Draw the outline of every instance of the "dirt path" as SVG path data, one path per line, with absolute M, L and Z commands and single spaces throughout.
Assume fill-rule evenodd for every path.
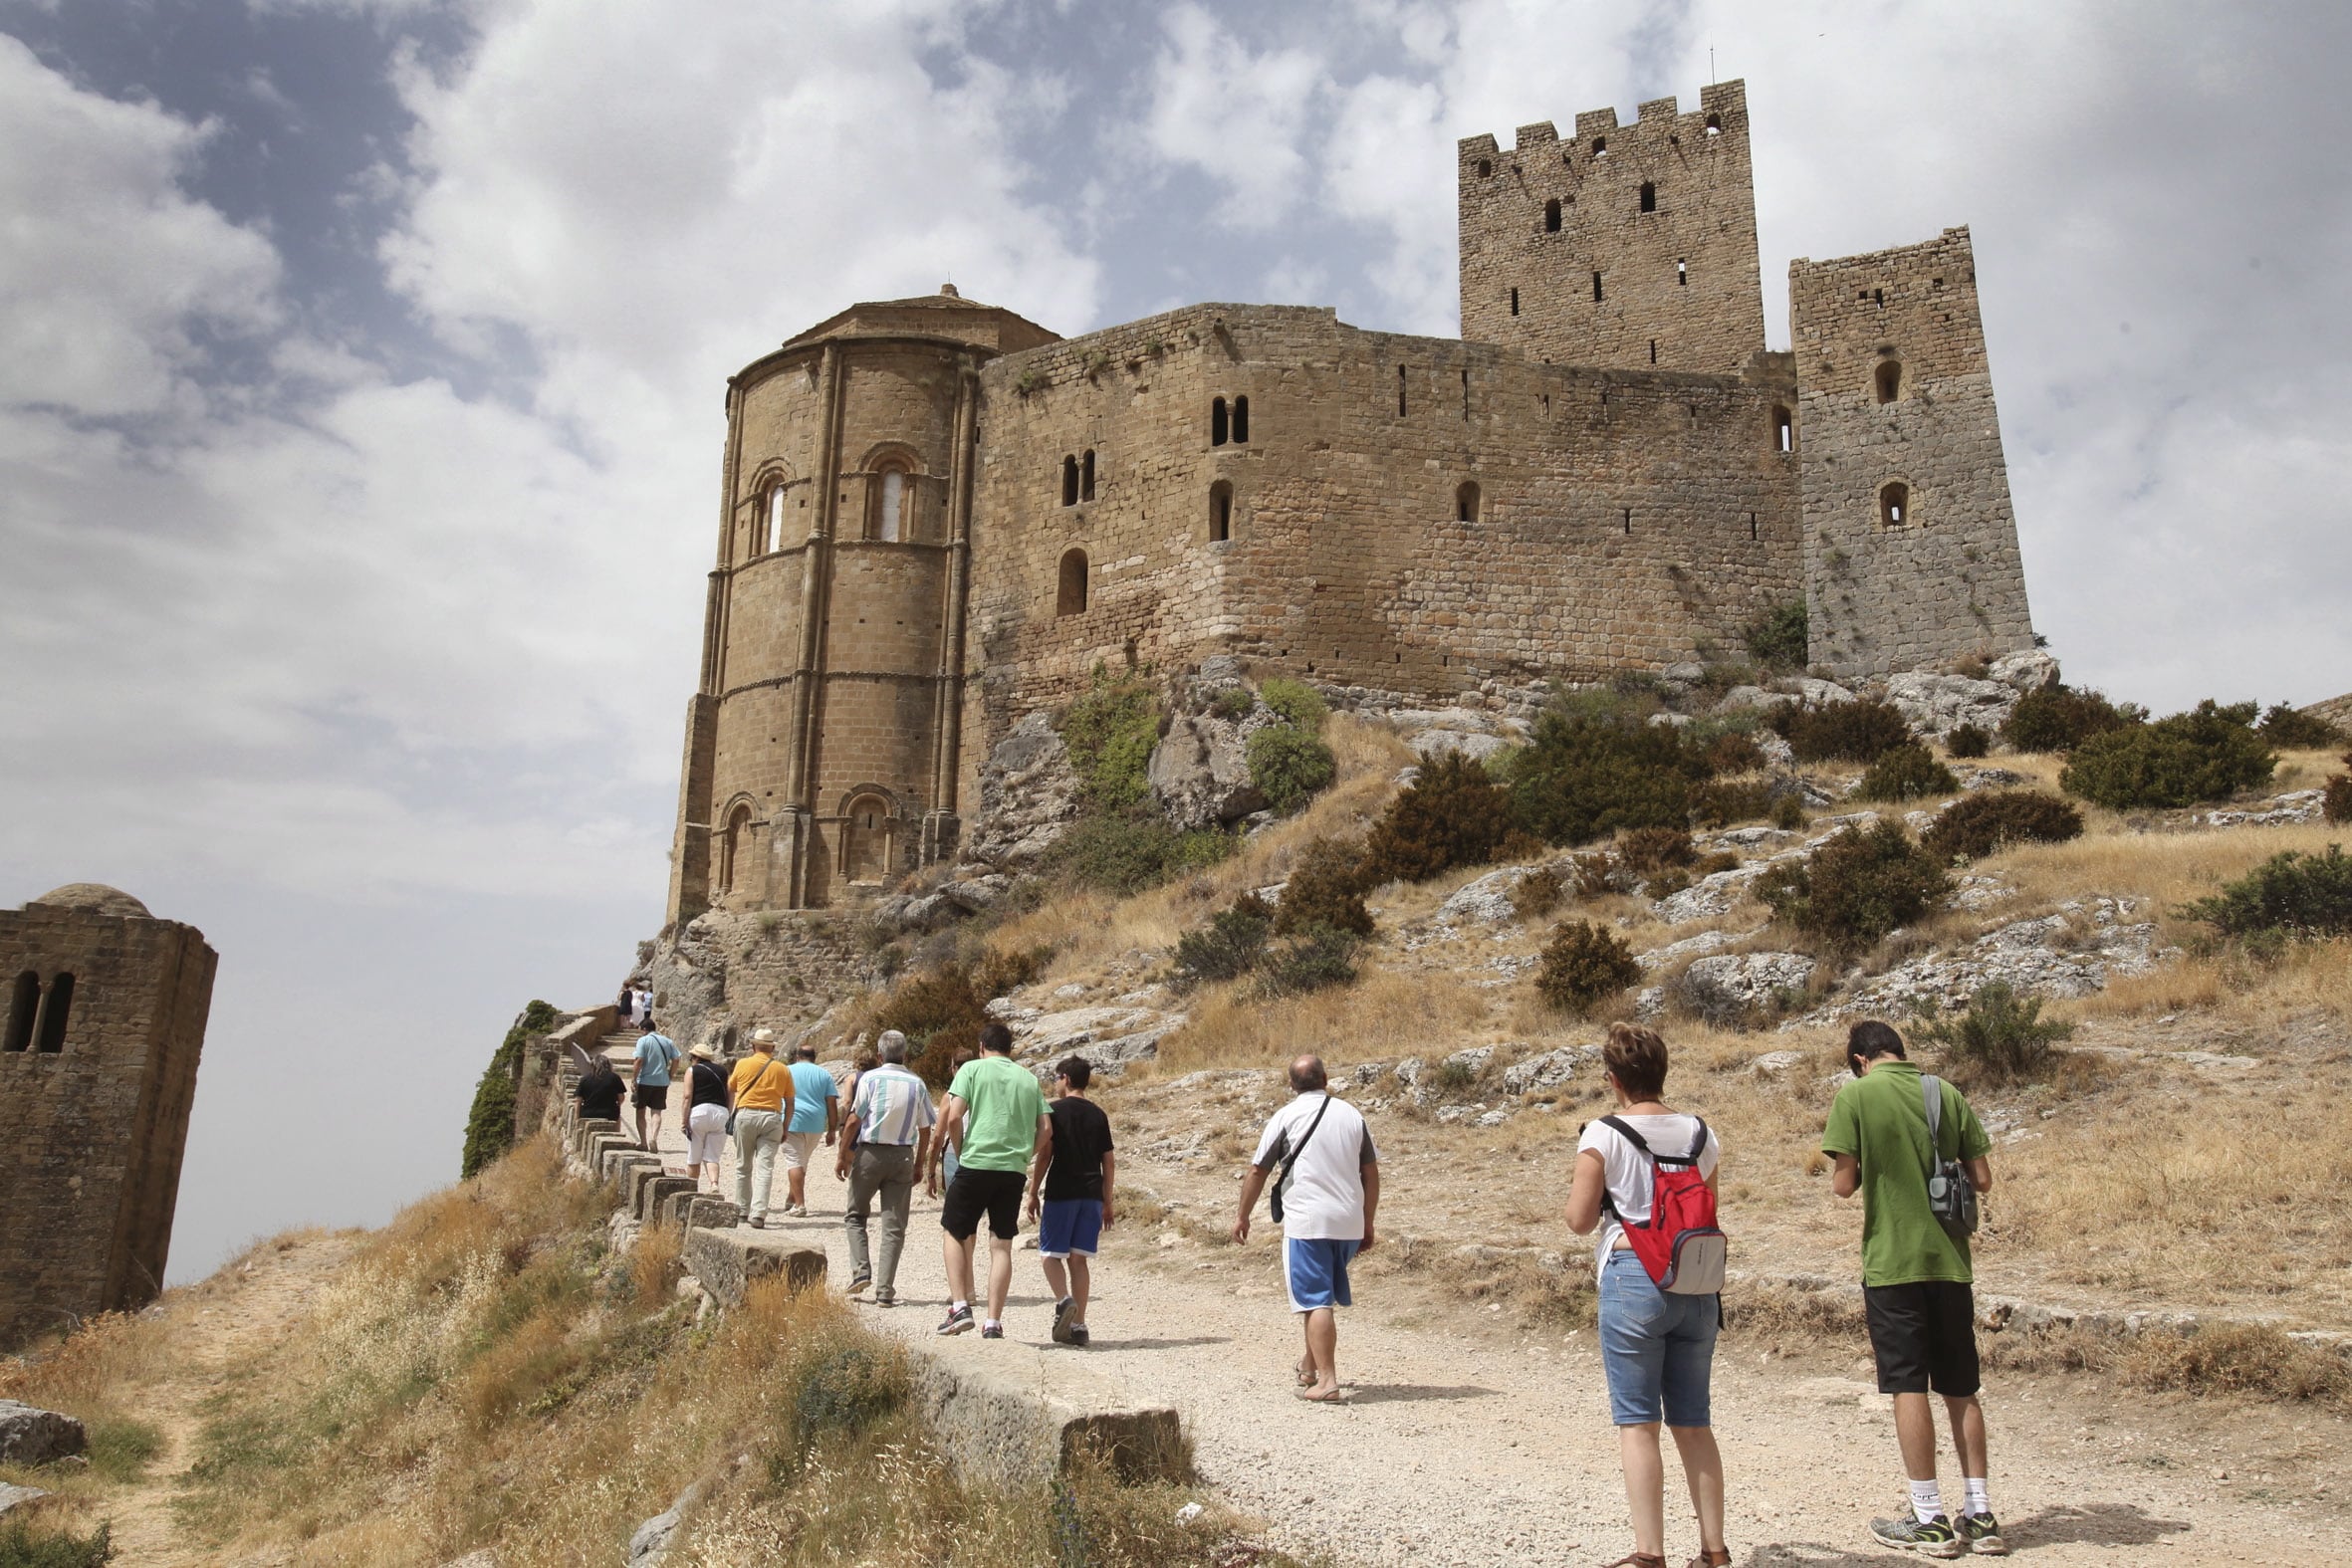
M 1537 1333 L 1407 1276 L 1366 1276 L 1342 1327 L 1341 1372 L 1352 1396 L 1344 1409 L 1306 1407 L 1289 1396 L 1296 1334 L 1264 1226 L 1248 1249 L 1202 1243 L 1168 1227 L 1115 1229 L 1105 1253 L 1087 1353 L 1050 1345 L 1050 1310 L 1034 1250 L 1018 1253 L 1006 1357 L 1082 1354 L 1141 1401 L 1174 1403 L 1190 1424 L 1202 1475 L 1291 1544 L 1359 1565 L 1610 1562 L 1631 1548 L 1592 1333 Z M 2022 1561 L 2052 1566 L 2136 1562 L 2300 1564 L 2352 1560 L 2340 1457 L 2348 1424 L 2299 1408 L 2147 1397 L 2078 1377 L 1999 1377 L 1988 1388 L 1996 1501 Z M 1730 1536 L 1741 1564 L 1834 1564 L 1901 1560 L 1867 1540 L 1868 1517 L 1893 1511 L 1902 1495 L 1887 1402 L 1875 1394 L 1862 1344 L 1837 1345 L 1790 1360 L 1766 1357 L 1757 1342 L 1727 1337 L 1716 1364 L 1715 1418 L 1730 1473 Z M 928 1337 L 941 1309 L 943 1275 L 935 1204 L 918 1199 L 899 1284 L 906 1306 L 860 1313 L 877 1328 L 910 1338 Z M 841 1190 L 824 1164 L 811 1178 L 812 1219 L 770 1222 L 829 1250 L 834 1280 L 847 1277 L 838 1217 Z M 1669 1528 L 1670 1560 L 1681 1563 L 1697 1548 L 1687 1517 Z
M 348 1257 L 358 1236 L 353 1232 L 300 1232 L 257 1247 L 242 1263 L 196 1284 L 169 1291 L 155 1309 L 170 1355 L 162 1378 L 133 1389 L 126 1397 L 137 1415 L 163 1432 L 164 1447 L 141 1481 L 108 1499 L 101 1511 L 112 1522 L 118 1562 L 133 1568 L 193 1568 L 224 1561 L 217 1550 L 185 1540 L 171 1503 L 194 1456 L 205 1401 L 219 1389 L 229 1367 L 242 1356 L 283 1333 L 306 1307 L 312 1289 Z

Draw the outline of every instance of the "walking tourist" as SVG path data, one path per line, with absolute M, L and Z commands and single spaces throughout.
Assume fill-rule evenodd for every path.
M 807 1171 L 821 1137 L 827 1148 L 833 1145 L 838 1127 L 838 1088 L 831 1074 L 816 1063 L 816 1049 L 805 1042 L 795 1048 L 790 1069 L 794 1090 L 794 1110 L 785 1132 L 783 1149 L 788 1179 L 788 1213 L 805 1218 L 810 1215 L 806 1200 Z
M 718 1191 L 721 1160 L 731 1106 L 727 1077 L 717 1065 L 717 1048 L 707 1041 L 694 1046 L 690 1052 L 686 1122 L 687 1155 L 686 1174 L 702 1190 L 701 1174 L 707 1167 L 710 1191 Z
M 847 1289 L 853 1295 L 872 1285 L 875 1305 L 886 1308 L 896 1305 L 895 1274 L 906 1234 L 913 1186 L 924 1165 L 935 1114 L 927 1085 L 904 1066 L 910 1046 L 902 1031 L 885 1030 L 876 1045 L 877 1063 L 860 1073 L 840 1135 L 834 1175 L 850 1183 L 844 1225 L 852 1274 Z M 879 1252 L 869 1258 L 867 1228 L 868 1213 L 877 1196 L 881 1205 Z
M 633 985 L 624 989 L 625 1006 L 623 1011 L 626 1026 L 642 1030 L 648 1025 L 650 1009 L 650 992 L 641 985 Z
M 1057 1067 L 1056 1098 L 1049 1109 L 1053 1135 L 1038 1158 L 1049 1163 L 1032 1177 L 1027 1215 L 1040 1226 L 1039 1250 L 1044 1272 L 1058 1302 L 1051 1336 L 1057 1342 L 1083 1348 L 1089 1343 L 1086 1315 L 1090 1294 L 1090 1271 L 1102 1229 L 1114 1222 L 1115 1155 L 1107 1115 L 1084 1095 L 1093 1069 L 1083 1056 L 1071 1055 Z
M 636 1112 L 637 1137 L 640 1146 L 648 1150 L 656 1149 L 660 1133 L 661 1119 L 666 1109 L 671 1070 L 682 1057 L 674 1041 L 661 1034 L 648 1017 L 645 1032 L 637 1041 L 633 1053 L 634 1066 L 632 1102 Z M 651 1135 L 647 1133 L 647 1111 L 652 1112 Z
M 1051 1156 L 1052 1125 L 1036 1075 L 1011 1060 L 1012 1036 L 1007 1026 L 992 1021 L 980 1030 L 981 1055 L 955 1072 L 942 1109 L 942 1139 L 961 1149 L 960 1164 L 946 1192 L 942 1213 L 943 1252 L 951 1295 L 949 1312 L 935 1331 L 944 1336 L 972 1329 L 976 1235 L 984 1214 L 991 1232 L 986 1319 L 980 1324 L 983 1338 L 1003 1338 L 1002 1315 L 1011 1280 L 1013 1247 L 1033 1159 Z M 929 1186 L 937 1192 L 936 1165 Z
M 948 1138 L 946 1129 L 943 1124 L 937 1134 L 933 1163 L 939 1166 L 944 1173 L 944 1180 L 947 1185 L 952 1185 L 960 1167 L 960 1151 L 956 1143 Z M 950 1054 L 948 1072 L 951 1083 L 964 1066 L 977 1058 L 978 1052 L 970 1047 L 959 1047 Z M 935 1180 L 930 1186 L 929 1196 L 939 1197 L 939 1184 Z
M 621 1102 L 626 1090 L 625 1083 L 606 1057 L 598 1053 L 592 1056 L 578 1082 L 575 1092 L 582 1118 L 610 1120 L 617 1124 L 621 1119 Z
M 794 1100 L 792 1072 L 775 1060 L 774 1031 L 761 1027 L 751 1035 L 751 1053 L 736 1064 L 727 1082 L 732 1101 L 737 1172 L 736 1202 L 750 1228 L 764 1229 L 771 1193 L 776 1156 Z
M 1620 1022 L 1610 1025 L 1603 1051 L 1604 1077 L 1617 1102 L 1617 1113 L 1585 1124 L 1579 1140 L 1564 1218 L 1578 1235 L 1597 1232 L 1598 1337 L 1635 1539 L 1635 1551 L 1612 1568 L 1664 1568 L 1664 1504 L 1660 1421 L 1672 1432 L 1698 1523 L 1701 1551 L 1691 1568 L 1726 1565 L 1724 1467 L 1711 1427 L 1710 1394 L 1712 1362 L 1720 1323 L 1720 1248 L 1704 1282 L 1718 1288 L 1704 1291 L 1663 1289 L 1627 1227 L 1658 1238 L 1649 1250 L 1666 1261 L 1696 1266 L 1695 1249 L 1675 1248 L 1663 1226 L 1686 1218 L 1665 1174 L 1669 1167 L 1698 1176 L 1704 1188 L 1694 1193 L 1710 1232 L 1720 1144 L 1700 1118 L 1672 1110 L 1661 1099 L 1668 1063 L 1667 1049 L 1657 1032 Z
M 1379 1188 L 1376 1148 L 1361 1114 L 1329 1093 L 1324 1064 L 1311 1053 L 1294 1059 L 1288 1073 L 1295 1098 L 1268 1119 L 1242 1187 L 1233 1237 L 1236 1244 L 1247 1242 L 1255 1204 L 1273 1176 L 1272 1219 L 1284 1228 L 1284 1267 L 1292 1309 L 1302 1321 L 1305 1349 L 1297 1367 L 1297 1398 L 1320 1404 L 1343 1399 L 1336 1373 L 1336 1308 L 1353 1305 L 1347 1269 L 1353 1258 L 1374 1246 Z
M 1881 1394 L 1892 1395 L 1898 1448 L 1909 1479 L 1910 1505 L 1904 1517 L 1873 1520 L 1871 1533 L 1880 1542 L 1940 1558 L 2008 1552 L 1989 1496 L 1988 1446 L 1975 1327 L 1971 1246 L 1975 1196 L 1991 1189 L 1990 1138 L 1961 1092 L 1908 1062 L 1900 1034 L 1881 1020 L 1853 1025 L 1845 1052 L 1855 1079 L 1838 1090 L 1820 1146 L 1833 1159 L 1832 1190 L 1839 1198 L 1863 1195 L 1862 1262 L 1866 1321 Z M 1931 1392 L 1943 1396 L 1963 1473 L 1964 1500 L 1956 1522 L 1940 1491 Z M 1943 1215 L 1931 1183 L 1953 1199 Z

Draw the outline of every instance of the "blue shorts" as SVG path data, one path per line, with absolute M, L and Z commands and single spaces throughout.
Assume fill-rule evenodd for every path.
M 1718 1296 L 1675 1294 L 1659 1290 L 1634 1251 L 1613 1250 L 1602 1267 L 1599 1288 L 1598 1333 L 1614 1425 L 1625 1426 L 1660 1422 L 1679 1429 L 1711 1426 L 1710 1389 L 1712 1359 L 1720 1323 Z
M 1041 1257 L 1093 1256 L 1098 1246 L 1101 1229 L 1102 1204 L 1100 1200 L 1047 1200 L 1042 1205 L 1038 1247 Z
M 1352 1305 L 1347 1266 L 1362 1243 L 1357 1239 L 1299 1238 L 1286 1237 L 1284 1248 L 1285 1274 L 1294 1312 L 1301 1312 Z

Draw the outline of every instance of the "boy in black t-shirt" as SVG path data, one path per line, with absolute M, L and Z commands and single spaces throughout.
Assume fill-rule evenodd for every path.
M 1050 1164 L 1042 1178 L 1032 1169 L 1027 1207 L 1031 1220 L 1040 1222 L 1039 1249 L 1046 1277 L 1058 1301 L 1052 1333 L 1055 1342 L 1082 1347 L 1089 1343 L 1085 1319 L 1090 1290 L 1090 1262 L 1097 1249 L 1101 1230 L 1114 1220 L 1113 1188 L 1115 1168 L 1112 1137 L 1106 1115 L 1083 1094 L 1091 1077 L 1091 1064 L 1075 1054 L 1057 1066 L 1056 1097 L 1049 1108 L 1052 1125 Z

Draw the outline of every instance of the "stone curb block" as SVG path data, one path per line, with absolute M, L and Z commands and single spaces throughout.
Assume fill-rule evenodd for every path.
M 649 1225 L 658 1224 L 662 1207 L 667 1200 L 681 1194 L 693 1194 L 697 1185 L 693 1178 L 665 1175 L 637 1184 L 636 1199 L 632 1212 L 640 1222 Z
M 661 1200 L 659 1206 L 659 1224 L 670 1229 L 703 1228 L 720 1231 L 732 1230 L 741 1223 L 741 1212 L 733 1203 L 713 1195 L 688 1192 L 671 1193 Z
M 1173 1407 L 1133 1407 L 1117 1385 L 1064 1357 L 1018 1349 L 1006 1357 L 1006 1345 L 971 1340 L 911 1348 L 915 1389 L 925 1417 L 954 1464 L 972 1473 L 1019 1484 L 1064 1472 L 1091 1455 L 1129 1481 L 1189 1479 L 1181 1420 Z
M 683 1252 L 686 1267 L 723 1306 L 741 1305 L 752 1281 L 781 1273 L 795 1292 L 823 1284 L 827 1272 L 824 1250 L 802 1245 L 783 1236 L 742 1229 L 722 1231 L 693 1227 L 686 1232 Z

